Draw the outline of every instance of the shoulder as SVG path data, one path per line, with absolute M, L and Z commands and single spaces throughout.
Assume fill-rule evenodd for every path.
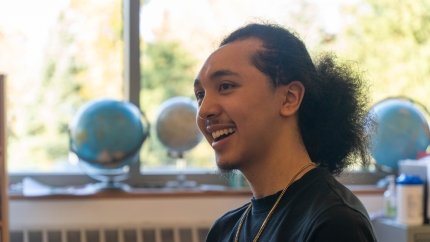
M 353 242 L 360 241 L 375 241 L 373 230 L 367 211 L 361 202 L 347 187 L 342 184 L 329 172 L 323 168 L 317 168 L 310 172 L 304 178 L 302 182 L 297 184 L 295 191 L 291 197 L 294 202 L 294 211 L 302 211 L 301 227 L 306 235 L 304 237 L 309 239 L 308 241 L 349 241 Z
M 376 241 L 367 211 L 361 202 L 349 189 L 339 182 L 327 171 L 323 169 L 315 169 L 312 181 L 308 183 L 310 189 L 306 191 L 313 191 L 313 194 L 308 196 L 313 196 L 314 200 L 308 204 L 308 210 L 312 215 L 308 215 L 313 218 L 310 227 L 311 232 L 309 233 L 311 237 L 310 241 L 349 241 L 353 242 L 358 241 Z
M 348 241 L 352 242 L 367 241 L 377 241 L 374 235 L 372 226 L 368 218 L 362 213 L 345 205 L 337 205 L 326 210 L 318 216 L 312 229 L 310 241 Z
M 344 205 L 363 214 L 366 217 L 368 217 L 367 211 L 359 199 L 354 195 L 352 191 L 348 189 L 345 185 L 341 184 L 337 179 L 324 168 L 317 168 L 310 174 L 304 190 L 302 186 L 302 190 L 309 191 L 313 191 L 313 194 L 306 193 L 310 196 L 312 196 L 319 201 L 316 205 L 324 205 L 323 208 L 327 208 L 336 205 Z

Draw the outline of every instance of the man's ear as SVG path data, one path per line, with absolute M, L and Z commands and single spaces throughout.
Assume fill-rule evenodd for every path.
M 301 104 L 305 92 L 305 88 L 301 82 L 297 81 L 292 81 L 292 82 L 286 85 L 280 86 L 281 90 L 282 88 L 283 102 L 281 107 L 280 114 L 283 116 L 290 116 L 296 113 L 298 110 Z

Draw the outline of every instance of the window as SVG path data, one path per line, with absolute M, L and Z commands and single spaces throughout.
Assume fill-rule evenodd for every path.
M 194 77 L 203 61 L 216 46 L 222 37 L 237 27 L 253 20 L 267 20 L 286 25 L 297 31 L 314 55 L 322 51 L 332 50 L 345 59 L 358 62 L 365 71 L 372 83 L 371 95 L 373 103 L 386 97 L 402 95 L 408 96 L 428 107 L 430 103 L 429 95 L 430 85 L 426 77 L 430 76 L 430 71 L 427 67 L 430 28 L 427 22 L 429 5 L 423 0 L 416 4 L 383 2 L 370 0 L 330 1 L 319 3 L 312 1 L 281 0 L 259 1 L 233 0 L 186 0 L 182 1 L 166 0 L 140 1 L 140 17 L 123 16 L 135 11 L 127 12 L 121 0 L 96 1 L 92 0 L 43 0 L 35 2 L 26 0 L 0 2 L 0 72 L 6 74 L 8 82 L 8 169 L 13 174 L 32 173 L 44 178 L 46 174 L 65 173 L 82 173 L 79 165 L 70 163 L 68 157 L 68 124 L 78 108 L 86 102 L 98 98 L 132 99 L 138 103 L 152 124 L 151 137 L 144 143 L 140 157 L 141 164 L 133 168 L 135 174 L 173 174 L 177 172 L 175 159 L 169 157 L 154 133 L 154 124 L 159 106 L 164 101 L 174 96 L 193 96 L 191 87 Z M 134 40 L 122 38 L 128 26 L 125 20 L 140 21 L 139 37 L 140 51 L 140 79 L 125 79 L 127 57 L 123 49 Z M 203 140 L 197 147 L 185 154 L 189 171 L 205 176 L 215 172 L 212 150 Z M 133 93 L 131 98 L 126 92 L 130 86 Z M 127 5 L 137 0 L 124 0 Z M 405 20 L 399 22 L 397 16 Z
M 1 19 L 0 24 L 0 72 L 6 73 L 8 90 L 8 138 L 9 162 L 8 167 L 11 172 L 50 172 L 80 169 L 67 161 L 68 145 L 67 126 L 79 106 L 94 98 L 110 97 L 119 99 L 123 98 L 122 23 L 121 1 L 53 1 L 45 0 L 36 2 L 22 0 L 10 2 L 4 2 L 0 4 Z

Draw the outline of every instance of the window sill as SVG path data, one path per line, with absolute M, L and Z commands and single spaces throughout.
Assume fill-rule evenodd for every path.
M 252 195 L 251 191 L 246 188 L 240 189 L 226 188 L 222 188 L 218 186 L 209 186 L 205 187 L 185 189 L 171 188 L 139 188 L 126 191 L 101 191 L 83 195 L 75 194 L 56 193 L 39 195 L 27 195 L 15 193 L 9 195 L 10 200 L 71 200 L 79 199 L 83 200 L 90 199 L 123 199 L 146 198 L 188 198 L 211 197 L 251 197 Z M 372 185 L 349 185 L 348 187 L 356 196 L 377 195 L 382 195 L 385 189 Z
M 192 197 L 190 198 L 207 197 L 251 197 L 252 195 L 251 191 L 245 188 L 241 189 L 226 188 L 222 188 L 218 186 L 203 186 L 199 188 L 142 188 L 132 189 L 128 191 L 101 191 L 80 195 L 82 194 L 64 193 L 55 193 L 39 195 L 27 195 L 15 193 L 9 194 L 10 200 L 52 200 L 61 199 L 65 200 L 76 199 L 115 199 L 117 198 L 122 199 L 145 198 L 185 198 Z

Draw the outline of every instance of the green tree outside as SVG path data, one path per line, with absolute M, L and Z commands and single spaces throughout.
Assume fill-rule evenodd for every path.
M 340 33 L 334 44 L 338 46 L 342 55 L 348 59 L 356 61 L 364 70 L 370 81 L 371 102 L 374 103 L 386 98 L 396 96 L 406 96 L 420 103 L 426 107 L 430 107 L 430 1 L 426 0 L 409 1 L 393 0 L 368 0 L 363 3 L 347 10 L 350 15 L 355 17 L 355 21 L 348 25 L 344 32 Z
M 176 161 L 167 155 L 167 151 L 158 140 L 156 136 L 155 129 L 157 114 L 161 103 L 175 96 L 184 96 L 194 98 L 194 94 L 191 86 L 195 77 L 196 67 L 198 63 L 196 59 L 181 46 L 179 42 L 162 40 L 154 42 L 142 44 L 142 57 L 141 66 L 142 74 L 141 81 L 142 86 L 140 95 L 141 99 L 141 106 L 151 123 L 151 134 L 148 140 L 144 144 L 143 151 L 141 157 L 143 170 L 149 167 L 174 167 Z M 209 167 L 213 165 L 210 148 L 204 144 L 201 144 L 192 150 L 184 154 L 189 165 L 199 167 Z

